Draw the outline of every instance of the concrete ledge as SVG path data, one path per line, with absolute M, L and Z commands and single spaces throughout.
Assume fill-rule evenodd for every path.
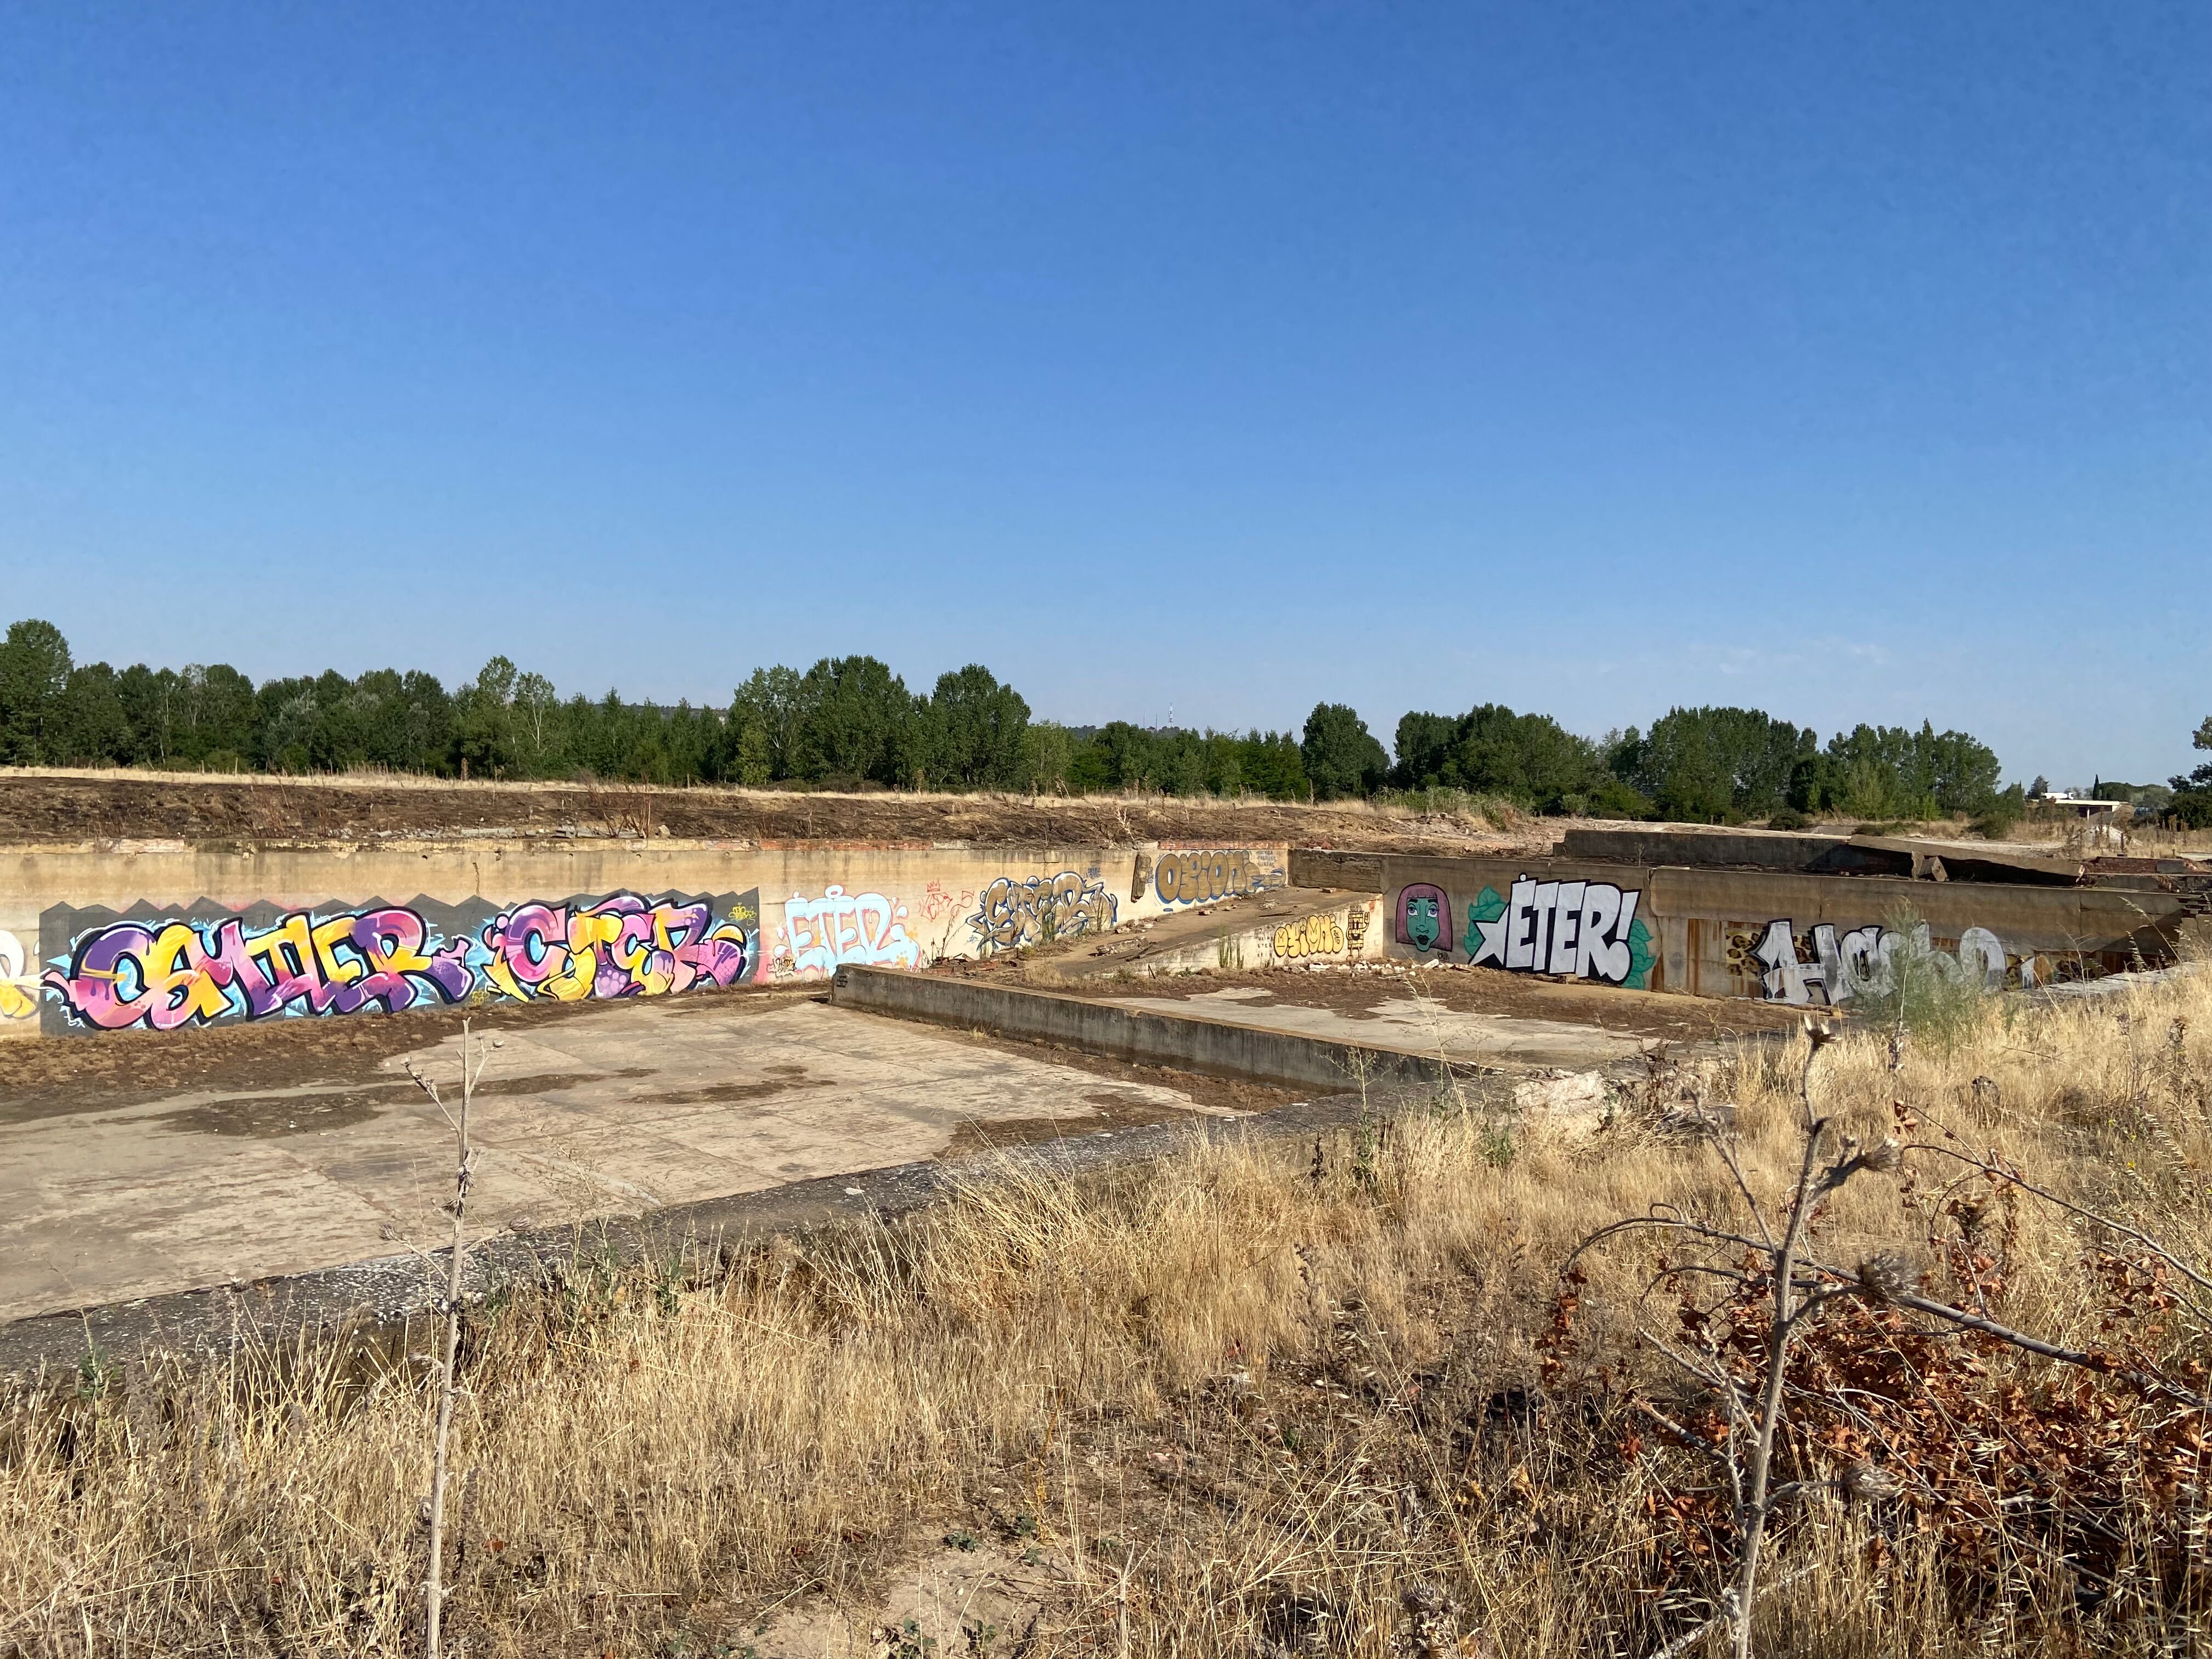
M 951 1161 L 927 1161 L 816 1179 L 628 1216 L 490 1237 L 471 1243 L 465 1267 L 465 1298 L 474 1304 L 510 1285 L 556 1282 L 609 1265 L 698 1262 L 757 1239 L 903 1216 L 944 1200 L 963 1188 L 1010 1178 L 1068 1178 L 1159 1158 L 1199 1144 L 1306 1139 L 1409 1108 L 1402 1098 L 1340 1094 L 1249 1116 L 1164 1121 L 1119 1131 L 1096 1131 Z M 0 1322 L 0 1378 L 76 1374 L 94 1355 L 102 1367 L 156 1353 L 222 1358 L 239 1345 L 346 1340 L 366 1351 L 396 1352 L 434 1315 L 449 1271 L 450 1252 L 441 1250 Z
M 1352 927 L 1351 909 L 1360 908 L 1363 923 L 1372 923 L 1375 908 L 1366 893 L 1291 887 L 1224 901 L 1199 912 L 1188 912 L 1117 929 L 1093 941 L 1079 939 L 1074 950 L 1031 955 L 1024 960 L 1020 980 L 1028 986 L 1073 988 L 1092 980 L 1268 969 L 1285 965 L 1274 949 L 1277 938 L 1286 928 L 1318 918 L 1334 918 L 1346 944 L 1339 951 L 1304 950 L 1297 962 L 1358 960 L 1364 951 L 1352 948 L 1351 940 L 1380 938 L 1371 927 L 1364 937 Z
M 1368 1085 L 1398 1085 L 1431 1084 L 1453 1077 L 1499 1075 L 1496 1069 L 1453 1062 L 1429 1055 L 1230 1024 L 1198 1016 L 1137 1011 L 1066 994 L 935 975 L 849 965 L 839 968 L 831 984 L 833 1006 L 990 1032 L 999 1036 L 1063 1045 L 1121 1060 L 1221 1076 L 1334 1091 Z

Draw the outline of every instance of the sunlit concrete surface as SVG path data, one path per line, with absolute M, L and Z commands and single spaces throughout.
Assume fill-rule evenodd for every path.
M 471 1122 L 480 1159 L 468 1211 L 472 1231 L 557 1224 L 923 1159 L 994 1129 L 1030 1136 L 1130 1115 L 1212 1110 L 1172 1088 L 1077 1069 L 926 1027 L 799 1000 L 766 1007 L 746 997 L 641 1001 L 586 1018 L 505 1033 L 485 1072 Z M 453 1098 L 460 1059 L 457 1036 L 407 1055 L 361 1065 L 360 1074 L 288 1089 L 201 1091 L 107 1112 L 81 1112 L 0 1127 L 0 1319 L 314 1269 L 448 1242 L 453 1133 L 404 1070 L 411 1059 Z
M 1635 1057 L 1650 1045 L 1647 1038 L 1587 1024 L 1513 1015 L 1456 1012 L 1429 1000 L 1380 991 L 1372 1004 L 1356 1011 L 1261 1000 L 1271 994 L 1263 989 L 1234 987 L 1181 998 L 1116 996 L 1101 999 L 1133 1010 L 1188 1016 L 1197 1013 L 1214 1021 L 1496 1066 L 1591 1068 Z

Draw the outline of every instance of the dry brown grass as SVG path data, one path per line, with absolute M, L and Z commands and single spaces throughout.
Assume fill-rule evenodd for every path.
M 1540 1399 L 1534 1391 L 1560 1260 L 1596 1224 L 1655 1203 L 1723 1206 L 1725 1178 L 1710 1148 L 1663 1133 L 1658 1113 L 1688 1092 L 1735 1102 L 1752 1180 L 1774 1191 L 1792 1165 L 1796 1053 L 1770 1046 L 1698 1077 L 1673 1074 L 1593 1137 L 1486 1121 L 1444 1102 L 1314 1149 L 1209 1148 L 1078 1187 L 1009 1172 L 912 1221 L 779 1243 L 709 1273 L 610 1272 L 580 1258 L 561 1285 L 522 1292 L 472 1321 L 456 1437 L 449 1633 L 473 1654 L 743 1654 L 768 1608 L 817 1596 L 866 1607 L 891 1565 L 953 1528 L 1050 1547 L 1067 1568 L 1025 1652 L 1639 1654 L 1698 1623 L 1705 1585 L 1653 1595 L 1654 1496 L 1684 1479 L 1680 1458 L 1621 1455 L 1604 1390 Z M 0 1654 L 392 1653 L 416 1642 L 433 1393 L 420 1367 L 347 1373 L 333 1358 L 246 1352 L 222 1370 L 107 1376 L 9 1398 L 0 1418 Z M 2203 1172 L 2212 1152 L 2212 975 L 2092 1004 L 1999 1011 L 1952 1054 L 1911 1054 L 1894 1077 L 1878 1042 L 1854 1036 L 1821 1055 L 1826 1103 L 1878 1133 L 1895 1094 L 2079 1200 L 2141 1218 L 2195 1261 L 2212 1259 Z M 2091 1606 L 2061 1572 L 2027 1562 L 2000 1584 L 1964 1583 L 1902 1516 L 1814 1504 L 1784 1536 L 1761 1616 L 1761 1651 L 1829 1655 L 2196 1650 L 2189 1613 L 2112 1596 Z M 2100 1312 L 2078 1226 L 2031 1206 L 2020 1210 L 2009 1314 L 2045 1335 L 2094 1340 Z M 1631 1334 L 1646 1261 L 1629 1249 L 1602 1258 L 1587 1292 L 1587 1358 L 1665 1389 Z M 1920 1239 L 1928 1224 L 1885 1182 L 1848 1188 L 1822 1237 L 1828 1255 Z

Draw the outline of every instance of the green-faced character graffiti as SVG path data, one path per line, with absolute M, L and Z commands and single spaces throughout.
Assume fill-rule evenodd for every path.
M 1397 942 L 1420 951 L 1436 950 L 1449 952 L 1452 947 L 1452 927 L 1448 897 L 1443 889 L 1431 884 L 1408 884 L 1401 890 L 1397 909 Z

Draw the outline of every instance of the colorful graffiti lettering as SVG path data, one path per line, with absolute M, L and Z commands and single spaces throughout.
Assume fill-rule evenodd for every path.
M 1117 920 L 1118 901 L 1099 883 L 1070 869 L 1054 877 L 999 878 L 983 891 L 979 910 L 968 920 L 980 940 L 980 949 L 986 953 L 1113 929 Z
M 1326 915 L 1309 917 L 1276 928 L 1273 940 L 1273 955 L 1279 958 L 1292 959 L 1319 955 L 1343 953 L 1346 944 L 1345 929 L 1337 916 Z M 1356 909 L 1353 913 L 1364 916 L 1364 909 Z
M 1396 942 L 1420 951 L 1436 950 L 1449 952 L 1452 946 L 1452 926 L 1449 898 L 1442 888 L 1425 882 L 1405 884 L 1399 895 L 1396 918 Z
M 589 906 L 526 904 L 501 913 L 482 930 L 484 977 L 503 994 L 516 1000 L 608 999 L 681 993 L 705 981 L 725 988 L 745 978 L 749 956 L 747 934 L 738 922 L 715 922 L 708 903 L 653 903 L 625 892 Z
M 1789 919 L 1771 921 L 1747 956 L 1747 966 L 1758 973 L 1765 999 L 1801 1006 L 1818 1003 L 1838 1006 L 1861 995 L 1884 994 L 1894 986 L 1893 956 L 1905 936 L 1878 926 L 1862 927 L 1839 934 L 1832 925 L 1816 926 L 1802 943 Z M 1995 990 L 2005 985 L 2009 963 L 2003 945 L 1995 933 L 1978 926 L 1966 929 L 1954 955 L 1932 947 L 1927 925 L 1915 927 L 1912 937 L 1918 949 L 1944 976 Z M 2038 976 L 2034 957 L 2027 956 L 2020 963 L 2021 984 L 2033 988 Z
M 393 1012 L 429 999 L 459 1002 L 471 989 L 470 940 L 434 946 L 424 919 L 413 909 L 394 907 L 316 916 L 308 911 L 292 912 L 273 927 L 252 932 L 235 917 L 207 927 L 180 920 L 151 924 L 126 921 L 94 930 L 77 941 L 66 968 L 50 968 L 42 977 L 74 1019 L 102 1030 L 137 1028 L 167 1030 L 234 1018 L 257 1019 L 283 1013 L 352 1013 L 374 1006 Z
M 1346 949 L 1351 954 L 1358 955 L 1363 951 L 1369 920 L 1368 908 L 1364 902 L 1349 907 L 1346 918 Z
M 845 963 L 914 968 L 920 964 L 921 949 L 904 930 L 905 906 L 876 892 L 847 896 L 842 887 L 831 885 L 817 901 L 794 895 L 784 906 L 785 945 L 790 971 L 800 976 L 827 975 Z
M 1465 946 L 1470 964 L 1498 966 L 1512 971 L 1590 978 L 1628 988 L 1645 989 L 1656 956 L 1650 927 L 1636 913 L 1641 893 L 1599 881 L 1540 882 L 1524 876 L 1512 884 L 1506 897 L 1486 885 L 1468 908 Z
M 1154 872 L 1154 890 L 1164 906 L 1202 902 L 1260 890 L 1266 884 L 1246 850 L 1237 849 L 1200 852 L 1162 852 Z
M 40 981 L 36 975 L 27 972 L 28 959 L 23 945 L 15 933 L 0 929 L 0 1020 L 25 1019 L 37 1013 Z
M 263 905 L 243 914 L 198 915 L 179 911 L 117 918 L 112 911 L 54 907 L 41 918 L 49 1031 L 165 1030 L 240 1020 L 387 1012 L 458 1003 L 476 996 L 568 1000 L 665 994 L 709 985 L 727 988 L 757 973 L 757 895 L 642 896 L 623 893 L 503 908 L 481 897 L 453 906 L 430 901 L 281 912 Z

